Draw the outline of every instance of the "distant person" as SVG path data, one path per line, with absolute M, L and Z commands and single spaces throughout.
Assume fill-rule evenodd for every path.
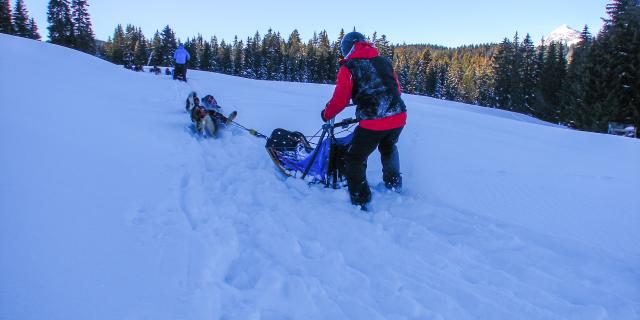
M 190 56 L 188 52 L 181 43 L 174 53 L 175 66 L 174 68 L 173 79 L 180 79 L 185 82 L 187 81 L 186 77 L 187 69 L 186 63 L 190 60 Z
M 132 53 L 131 52 L 127 52 L 123 58 L 124 64 L 124 68 L 132 70 L 134 66 L 133 65 L 134 57 Z
M 400 85 L 395 72 L 389 60 L 380 56 L 377 49 L 359 32 L 351 32 L 344 36 L 340 48 L 343 57 L 341 61 L 333 96 L 321 113 L 322 121 L 329 121 L 348 106 L 350 99 L 357 105 L 355 114 L 360 123 L 355 129 L 353 138 L 345 156 L 346 175 L 351 202 L 365 210 L 371 199 L 371 192 L 366 177 L 367 158 L 377 147 L 381 156 L 384 186 L 389 190 L 400 192 L 402 187 L 402 180 L 400 172 L 399 152 L 396 145 L 407 118 L 405 105 L 401 97 Z

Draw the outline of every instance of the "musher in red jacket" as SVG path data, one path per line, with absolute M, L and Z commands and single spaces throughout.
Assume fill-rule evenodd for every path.
M 345 35 L 341 43 L 341 51 L 344 56 L 337 77 L 336 87 L 333 96 L 321 113 L 322 121 L 328 121 L 344 110 L 351 100 L 357 105 L 356 113 L 359 123 L 355 130 L 352 142 L 345 157 L 347 182 L 352 203 L 360 206 L 364 209 L 371 199 L 371 192 L 366 179 L 367 158 L 376 148 L 380 151 L 383 170 L 383 180 L 386 188 L 396 191 L 401 191 L 402 183 L 399 166 L 399 154 L 396 146 L 401 132 L 406 122 L 406 107 L 401 97 L 401 91 L 397 76 L 389 60 L 380 56 L 373 44 L 369 43 L 363 35 L 357 32 L 352 32 Z

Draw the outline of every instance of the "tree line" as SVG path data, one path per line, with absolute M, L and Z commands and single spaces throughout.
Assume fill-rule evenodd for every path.
M 50 0 L 48 5 L 47 20 L 49 24 L 48 29 L 49 42 L 82 51 L 91 54 L 96 54 L 96 40 L 92 29 L 92 25 L 90 15 L 87 9 L 89 5 L 87 0 Z M 0 33 L 4 33 L 37 40 L 41 39 L 37 25 L 33 18 L 29 18 L 27 10 L 24 4 L 23 0 L 16 0 L 15 6 L 12 13 L 9 0 L 0 0 Z
M 34 19 L 29 17 L 28 12 L 24 4 L 23 0 L 17 0 L 12 12 L 11 4 L 9 0 L 0 0 L 0 33 L 8 34 L 31 39 L 37 40 L 41 39 L 37 25 Z
M 575 49 L 566 74 L 566 83 L 561 94 L 560 109 L 566 118 L 569 125 L 580 129 L 601 132 L 606 130 L 608 121 L 612 121 L 635 124 L 636 128 L 640 128 L 640 0 L 615 0 L 606 6 L 608 16 L 602 29 L 595 39 L 583 33 L 582 41 Z
M 369 39 L 383 55 L 392 61 L 404 92 L 514 111 L 578 129 L 600 132 L 606 131 L 608 122 L 613 121 L 640 125 L 640 0 L 612 0 L 606 7 L 607 18 L 603 27 L 596 36 L 592 36 L 587 27 L 582 30 L 580 42 L 575 47 L 567 47 L 565 43 L 543 42 L 536 47 L 528 33 L 522 40 L 517 32 L 512 40 L 505 38 L 500 44 L 485 44 L 449 48 L 431 45 L 392 45 L 386 36 L 373 33 Z M 297 29 L 285 38 L 278 31 L 268 30 L 263 36 L 258 32 L 243 40 L 236 36 L 230 43 L 216 37 L 205 39 L 200 35 L 184 40 L 184 46 L 191 54 L 188 68 L 222 73 L 256 79 L 319 83 L 333 83 L 337 74 L 340 42 L 345 33 L 342 29 L 336 41 L 330 41 L 326 31 L 315 33 L 307 42 L 303 41 Z M 133 55 L 135 65 L 171 66 L 179 40 L 169 25 L 147 40 L 141 29 L 133 25 L 117 26 L 112 37 L 104 43 L 97 44 L 93 34 L 87 0 L 50 0 L 48 10 L 49 34 L 50 42 L 80 50 L 122 65 L 127 54 Z M 30 18 L 22 0 L 16 0 L 13 13 L 8 0 L 0 0 L 0 32 L 36 39 L 40 37 L 34 19 Z
M 96 54 L 96 42 L 92 27 L 91 19 L 87 9 L 89 5 L 87 0 L 72 0 L 70 3 L 69 0 L 50 0 L 48 5 L 47 18 L 49 25 L 49 42 L 68 47 L 91 54 Z
M 606 132 L 609 121 L 633 124 L 640 129 L 640 0 L 614 0 L 605 7 L 608 18 L 604 20 L 604 26 L 596 36 L 591 35 L 587 26 L 582 29 L 579 44 L 569 48 L 565 43 L 551 42 L 535 46 L 528 33 L 522 40 L 517 32 L 512 40 L 505 38 L 500 44 L 493 44 L 447 48 L 423 45 L 408 45 L 395 47 L 394 64 L 404 92 L 503 109 L 533 116 L 546 121 L 588 131 Z
M 580 42 L 574 48 L 559 42 L 543 42 L 536 46 L 528 33 L 522 39 L 518 33 L 511 39 L 505 38 L 501 43 L 465 46 L 454 48 L 430 45 L 392 45 L 384 35 L 372 34 L 369 40 L 375 44 L 381 54 L 392 61 L 404 92 L 507 110 L 533 116 L 546 121 L 584 130 L 606 132 L 608 122 L 614 121 L 640 125 L 640 8 L 637 0 L 613 0 L 606 8 L 609 18 L 605 20 L 605 26 L 596 36 L 592 36 L 587 27 L 582 30 Z M 342 29 L 337 40 L 332 42 L 325 31 L 315 33 L 309 41 L 303 42 L 297 29 L 285 38 L 278 32 L 269 29 L 263 36 L 257 31 L 254 36 L 227 42 L 216 37 L 206 40 L 200 35 L 185 40 L 184 45 L 192 57 L 189 68 L 257 79 L 320 83 L 333 83 L 337 74 L 340 42 L 344 34 Z M 102 57 L 116 63 L 123 63 L 123 57 L 128 51 L 134 54 L 136 64 L 170 66 L 178 40 L 170 26 L 156 32 L 151 40 L 147 40 L 140 28 L 130 25 L 125 28 L 119 25 L 101 51 Z
M 256 79 L 320 83 L 333 83 L 337 74 L 340 43 L 344 34 L 343 29 L 336 41 L 331 42 L 326 31 L 315 33 L 309 41 L 304 42 L 296 29 L 285 39 L 281 34 L 270 29 L 263 36 L 258 31 L 251 37 L 240 39 L 236 36 L 231 43 L 215 36 L 206 40 L 200 35 L 184 40 L 184 46 L 191 56 L 188 67 L 192 69 L 217 72 Z M 161 31 L 156 31 L 152 39 L 146 39 L 141 29 L 133 25 L 118 25 L 113 34 L 101 49 L 100 56 L 115 63 L 122 64 L 127 53 L 133 54 L 135 64 L 170 67 L 173 62 L 173 53 L 179 44 L 173 30 L 168 25 Z M 374 33 L 370 40 L 376 45 L 383 55 L 393 59 L 393 47 L 384 35 L 379 37 Z
M 430 45 L 404 45 L 395 47 L 393 64 L 404 92 L 413 94 L 430 96 L 435 98 L 487 106 L 493 105 L 494 94 L 492 61 L 496 48 L 496 44 L 483 44 L 452 48 Z
M 550 122 L 584 130 L 606 133 L 609 122 L 618 122 L 640 126 L 640 2 L 636 0 L 614 0 L 606 6 L 608 18 L 604 20 L 604 26 L 594 38 L 586 25 L 582 30 L 578 44 L 570 49 L 562 43 L 543 43 L 534 49 L 528 35 L 520 44 L 517 33 L 512 42 L 506 39 L 500 44 L 493 58 L 494 101 L 486 105 L 531 115 Z

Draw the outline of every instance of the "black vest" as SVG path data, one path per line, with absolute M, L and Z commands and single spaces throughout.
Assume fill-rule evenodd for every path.
M 353 87 L 352 90 L 352 100 L 357 106 L 356 113 L 357 119 L 366 120 L 378 119 L 406 112 L 406 107 L 400 96 L 392 65 L 386 58 L 378 56 L 376 57 L 367 59 L 361 58 L 355 58 L 347 60 L 345 65 L 349 70 L 352 76 Z

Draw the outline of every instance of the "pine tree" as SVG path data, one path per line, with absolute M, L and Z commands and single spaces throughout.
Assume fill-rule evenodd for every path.
M 537 110 L 537 117 L 547 121 L 553 121 L 554 117 L 554 111 L 556 108 L 553 101 L 556 97 L 557 99 L 556 90 L 559 84 L 554 73 L 557 59 L 557 42 L 552 42 L 548 44 L 544 59 L 544 63 L 541 67 L 539 87 L 541 95 L 536 103 L 538 107 Z
M 87 0 L 73 0 L 72 2 L 75 43 L 75 49 L 91 54 L 96 54 L 95 37 L 92 29 L 92 25 L 89 13 L 87 7 L 89 6 Z
M 263 57 L 262 40 L 259 32 L 257 30 L 251 42 L 251 53 L 252 59 L 251 63 L 247 63 L 247 67 L 251 69 L 252 78 L 257 79 L 264 79 L 263 68 Z
M 443 61 L 439 63 L 437 75 L 437 80 L 435 92 L 434 97 L 441 99 L 445 99 L 445 89 L 447 82 L 447 78 L 449 71 L 449 61 Z
M 491 65 L 491 61 L 486 58 L 479 67 L 477 74 L 476 80 L 478 91 L 478 104 L 484 106 L 491 107 L 495 107 L 495 95 L 493 90 L 495 86 L 493 82 L 494 80 L 493 71 Z
M 334 52 L 335 50 L 337 54 L 336 58 L 342 58 L 341 47 L 341 43 L 345 35 L 344 29 L 342 27 L 339 33 L 338 38 L 335 43 L 334 46 Z
M 640 127 L 640 76 L 640 3 L 636 0 L 613 0 L 607 7 L 608 18 L 605 23 L 601 36 L 597 39 L 603 57 L 602 72 L 608 80 L 605 84 L 607 94 L 600 96 L 596 103 L 611 108 L 611 114 L 607 114 L 599 121 L 602 123 L 610 121 L 632 123 Z M 604 125 L 598 128 L 604 130 Z
M 244 44 L 242 40 L 238 41 L 238 37 L 235 36 L 232 48 L 232 74 L 237 76 L 241 76 L 244 65 L 243 62 L 243 56 Z
M 220 63 L 220 46 L 218 42 L 217 37 L 214 35 L 211 40 L 211 48 L 212 52 L 211 65 L 211 70 L 215 72 L 221 72 Z
M 511 104 L 508 109 L 509 110 L 521 113 L 527 112 L 524 106 L 525 102 L 525 95 L 523 89 L 523 62 L 524 58 L 523 47 L 520 42 L 518 32 L 516 32 L 512 45 L 513 47 L 513 56 L 510 79 L 511 99 Z
M 201 34 L 198 34 L 196 38 L 194 40 L 194 45 L 196 54 L 198 61 L 198 69 L 201 69 L 200 65 L 202 64 L 202 58 L 204 51 L 204 40 Z
M 177 40 L 175 34 L 168 24 L 161 33 L 161 42 L 159 50 L 162 58 L 162 66 L 169 66 L 173 65 L 173 57 L 174 53 L 177 48 Z
M 318 67 L 317 68 L 318 75 L 318 79 L 320 83 L 334 83 L 337 75 L 335 72 L 335 65 L 336 63 L 334 54 L 326 30 L 324 30 L 318 34 L 317 50 L 316 51 Z
M 592 42 L 593 38 L 590 31 L 589 30 L 588 25 L 584 25 L 583 29 L 580 36 L 580 40 L 578 44 L 584 47 L 584 46 L 589 44 Z
M 479 90 L 477 86 L 476 79 L 476 66 L 471 63 L 463 63 L 460 69 L 462 75 L 460 79 L 459 88 L 459 101 L 470 104 L 478 104 L 479 96 Z M 466 57 L 467 59 L 470 57 Z
M 592 39 L 587 26 L 585 25 L 582 31 L 579 43 L 574 48 L 571 62 L 568 67 L 567 73 L 566 84 L 563 88 L 561 96 L 562 109 L 564 109 L 567 117 L 560 120 L 564 124 L 572 127 L 583 128 L 588 121 L 584 118 L 591 116 L 582 112 L 584 109 L 584 101 L 586 93 L 586 84 L 585 80 L 586 70 L 586 65 L 589 51 L 591 47 Z
M 29 38 L 36 40 L 40 40 L 41 38 L 38 27 L 34 19 L 32 17 L 29 22 Z
M 143 35 L 136 43 L 134 51 L 134 63 L 137 65 L 143 65 L 141 66 L 147 65 L 149 56 L 146 39 L 145 39 Z
M 229 44 L 228 46 L 224 40 L 223 39 L 220 43 L 219 50 L 219 64 L 220 72 L 226 74 L 231 74 L 232 69 L 231 52 L 231 48 Z
M 305 55 L 305 59 L 304 82 L 309 82 L 314 83 L 319 81 L 318 74 L 318 63 L 317 59 L 316 50 L 318 39 L 317 35 L 315 31 L 313 36 L 308 42 L 306 46 Z
M 416 89 L 418 74 L 418 70 L 417 72 L 419 56 L 416 55 L 411 52 L 405 52 L 405 63 L 408 67 L 408 71 L 406 79 L 406 84 L 403 88 L 406 93 L 416 94 L 417 87 Z
M 341 47 L 341 43 L 344 37 L 345 33 L 344 34 L 344 29 L 341 29 L 339 33 L 338 38 L 334 43 L 333 45 L 333 49 L 334 57 L 335 61 L 340 61 L 343 57 L 342 58 Z M 334 74 L 338 75 L 337 74 L 339 70 L 340 66 L 340 64 L 339 63 L 335 63 L 334 66 Z
M 558 57 L 555 68 L 556 69 L 557 79 L 559 86 L 557 89 L 557 93 L 558 97 L 556 102 L 556 114 L 555 123 L 563 123 L 565 118 L 566 119 L 569 117 L 568 110 L 564 109 L 562 105 L 561 96 L 566 84 L 567 68 L 568 63 L 567 60 L 568 48 L 565 44 L 561 43 L 558 46 Z
M 448 69 L 445 80 L 443 84 L 443 99 L 451 101 L 461 101 L 461 94 L 460 90 L 461 86 L 462 74 L 461 66 L 457 60 L 453 60 L 451 64 Z
M 436 89 L 438 81 L 438 67 L 436 62 L 432 61 L 428 65 L 426 73 L 424 80 L 425 81 L 424 94 L 431 97 L 436 97 Z
M 15 32 L 13 27 L 13 23 L 12 18 L 13 20 L 11 9 L 10 0 L 0 0 L 0 33 L 9 34 L 14 34 Z
M 564 47 L 561 43 L 552 42 L 548 45 L 544 63 L 542 67 L 540 78 L 540 84 L 541 96 L 536 100 L 537 107 L 537 117 L 547 121 L 556 123 L 560 122 L 561 113 L 560 106 L 560 94 L 566 72 L 566 61 Z
M 601 39 L 592 42 L 585 64 L 585 90 L 584 103 L 582 104 L 576 124 L 576 128 L 598 132 L 603 132 L 607 127 L 607 122 L 613 119 L 614 107 L 607 102 L 606 98 L 609 94 L 611 83 L 616 81 L 614 73 L 609 70 L 607 61 L 610 57 L 606 54 L 609 52 L 606 42 Z
M 127 49 L 126 47 L 125 34 L 122 25 L 118 25 L 114 31 L 113 37 L 109 37 L 108 41 L 105 43 L 104 48 L 106 60 L 110 61 L 116 64 L 123 64 L 124 60 L 123 59 Z
M 262 40 L 261 51 L 260 53 L 263 59 L 263 63 L 259 71 L 260 75 L 259 79 L 272 80 L 271 70 L 273 70 L 273 64 L 271 50 L 272 50 L 271 46 L 273 34 L 273 30 L 269 28 L 267 32 L 264 36 Z
M 244 63 L 242 75 L 248 78 L 255 79 L 256 77 L 253 72 L 253 68 L 254 60 L 255 59 L 253 49 L 254 45 L 252 37 L 247 37 L 247 41 L 244 50 L 243 55 L 244 59 Z
M 209 42 L 205 41 L 203 45 L 203 52 L 200 61 L 200 70 L 209 71 L 211 71 L 212 67 L 212 51 L 211 46 Z
M 134 25 L 128 24 L 125 29 L 124 40 L 124 51 L 128 53 L 133 53 L 135 50 L 136 45 L 141 37 L 142 37 L 142 33 L 138 31 L 138 30 Z
M 299 82 L 303 80 L 302 72 L 304 67 L 303 62 L 303 51 L 302 42 L 298 30 L 294 30 L 289 37 L 286 46 L 287 50 L 285 54 L 285 70 L 286 76 L 285 80 L 290 81 Z
M 282 65 L 283 57 L 281 44 L 282 40 L 279 33 L 274 33 L 273 30 L 269 29 L 262 42 L 262 55 L 264 58 L 264 63 L 262 67 L 262 72 L 261 72 L 266 80 L 281 80 L 280 76 L 282 75 Z
M 151 41 L 151 62 L 150 64 L 153 66 L 162 66 L 163 62 L 162 49 L 161 50 L 162 45 L 162 41 L 160 33 L 157 29 Z
M 385 34 L 384 34 L 374 42 L 374 44 L 378 50 L 380 55 L 388 59 L 390 60 L 388 61 L 393 61 L 394 55 L 394 50 L 393 46 L 389 43 Z
M 17 0 L 13 12 L 13 21 L 14 35 L 26 38 L 30 38 L 31 34 L 29 27 L 29 20 L 28 13 L 24 5 L 23 0 Z
M 70 6 L 68 0 L 50 0 L 48 7 L 49 37 L 51 43 L 73 48 L 76 44 L 75 37 L 73 20 L 72 19 Z
M 409 57 L 406 50 L 402 49 L 398 52 L 395 62 L 394 67 L 397 74 L 399 83 L 400 83 L 403 92 L 410 93 L 414 93 L 414 86 L 410 83 L 411 75 L 411 68 L 410 64 Z
M 536 97 L 536 91 L 538 80 L 538 70 L 536 51 L 532 40 L 528 33 L 522 43 L 522 56 L 521 71 L 523 103 L 522 108 L 519 112 L 531 115 L 534 113 Z
M 415 84 L 415 94 L 425 95 L 427 92 L 427 85 L 428 69 L 432 59 L 431 56 L 431 51 L 427 48 L 422 51 L 419 57 L 416 62 L 415 74 L 414 78 Z
M 199 69 L 200 67 L 200 60 L 198 52 L 198 45 L 196 40 L 194 39 L 190 40 L 188 37 L 184 44 L 184 48 L 186 49 L 190 56 L 190 58 L 188 62 L 187 63 L 187 68 L 192 69 Z
M 493 72 L 495 76 L 494 84 L 495 88 L 494 88 L 496 103 L 498 108 L 509 110 L 512 108 L 512 84 L 511 77 L 513 73 L 514 48 L 511 42 L 505 37 L 502 43 L 501 43 L 495 56 L 494 57 L 494 68 Z

